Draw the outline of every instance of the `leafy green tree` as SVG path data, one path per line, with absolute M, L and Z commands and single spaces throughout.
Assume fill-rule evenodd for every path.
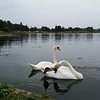
M 40 30 L 46 32 L 50 31 L 50 29 L 48 27 L 44 26 L 42 26 Z
M 64 31 L 64 27 L 59 26 L 55 26 L 55 27 L 54 31 L 57 32 L 63 32 Z
M 73 31 L 73 28 L 72 27 L 68 27 L 67 31 L 68 30 L 69 31 Z
M 38 30 L 37 27 L 32 27 L 31 26 L 30 31 L 37 31 Z
M 80 31 L 82 29 L 77 27 L 76 27 L 75 26 L 74 31 Z
M 93 32 L 94 28 L 93 30 L 93 27 L 88 27 L 87 26 L 86 31 L 91 32 Z

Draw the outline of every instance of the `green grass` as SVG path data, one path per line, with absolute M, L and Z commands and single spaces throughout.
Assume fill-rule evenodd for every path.
M 28 92 L 27 91 L 18 89 L 11 85 L 7 85 L 2 83 L 0 83 L 0 100 L 52 100 L 54 99 L 50 99 L 52 98 L 47 95 L 48 94 L 42 93 L 40 94 Z
M 4 35 L 6 33 L 4 31 L 0 31 L 0 35 Z

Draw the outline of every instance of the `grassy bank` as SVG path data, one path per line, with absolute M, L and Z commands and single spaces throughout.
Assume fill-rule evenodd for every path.
M 50 97 L 46 94 L 44 93 L 42 94 L 32 93 L 24 90 L 18 89 L 11 85 L 7 84 L 0 83 L 0 100 L 54 100 L 50 98 L 52 97 Z
M 5 35 L 6 33 L 4 31 L 0 31 L 0 35 Z

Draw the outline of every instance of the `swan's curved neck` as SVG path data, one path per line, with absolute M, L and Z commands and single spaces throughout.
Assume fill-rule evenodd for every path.
M 59 62 L 60 65 L 64 65 L 63 64 L 67 66 L 65 67 L 68 67 L 72 70 L 70 71 L 75 71 L 75 70 L 69 62 L 65 60 L 63 60 Z
M 83 77 L 83 75 L 75 70 L 71 64 L 67 61 L 65 60 L 63 60 L 58 63 L 61 65 L 65 64 L 64 65 L 66 64 L 67 66 L 65 67 L 69 67 L 71 71 L 76 77 L 78 79 L 82 79 Z
M 56 51 L 57 50 L 53 49 L 53 61 L 55 65 L 57 62 L 56 55 Z

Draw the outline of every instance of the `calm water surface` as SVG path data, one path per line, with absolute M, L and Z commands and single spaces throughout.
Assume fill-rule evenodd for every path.
M 100 100 L 100 34 L 79 34 L 64 34 L 58 33 L 60 34 L 47 34 L 49 35 L 41 34 L 37 34 L 21 37 L 0 37 L 0 82 L 11 83 L 15 85 L 19 88 L 34 92 L 41 93 L 47 93 L 56 100 Z M 52 63 L 52 46 L 56 44 L 60 45 L 62 51 L 57 53 L 57 57 L 58 61 L 62 60 L 63 59 L 68 60 L 75 68 L 77 70 L 83 74 L 84 75 L 84 79 L 80 81 L 72 80 L 57 80 L 44 77 L 42 73 L 40 72 L 32 72 L 30 66 L 28 66 L 28 62 L 29 63 L 37 64 L 38 62 L 46 60 L 47 61 L 51 61 Z

